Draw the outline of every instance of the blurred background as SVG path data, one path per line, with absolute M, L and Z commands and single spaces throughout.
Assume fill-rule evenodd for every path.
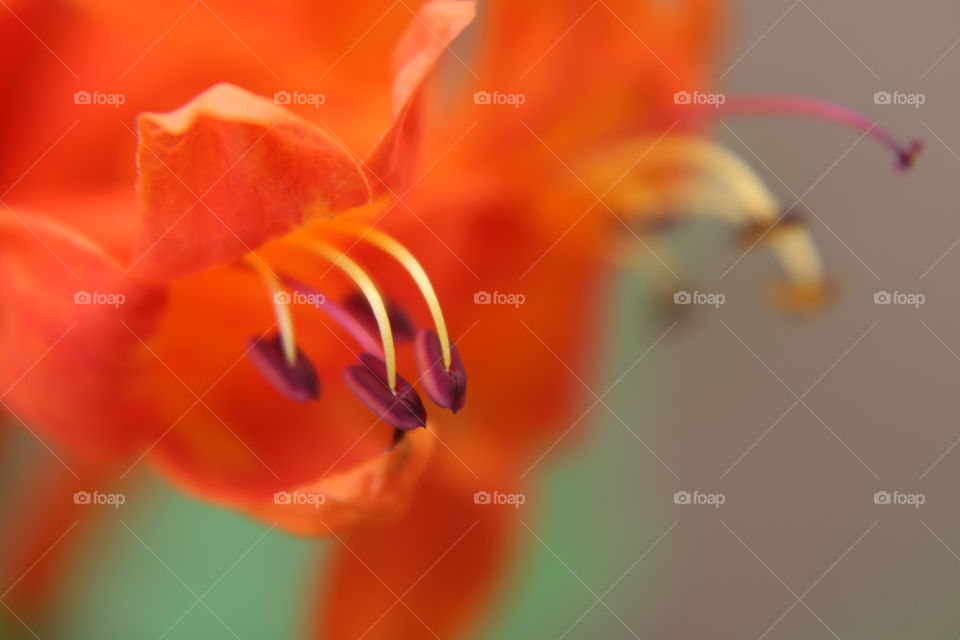
M 735 2 L 716 71 L 719 90 L 732 93 L 768 92 L 823 97 L 858 108 L 903 138 L 920 134 L 928 145 L 912 173 L 894 174 L 889 152 L 861 134 L 828 124 L 791 119 L 731 119 L 718 123 L 716 135 L 755 167 L 782 202 L 802 208 L 841 294 L 833 308 L 804 321 L 784 318 L 763 301 L 775 265 L 766 251 L 743 253 L 727 240 L 728 229 L 701 224 L 671 234 L 684 289 L 725 294 L 722 307 L 694 306 L 671 331 L 649 288 L 624 273 L 608 299 L 604 373 L 594 390 L 607 401 L 586 414 L 577 446 L 543 460 L 523 510 L 527 535 L 509 584 L 477 638 L 955 638 L 960 636 L 960 420 L 960 306 L 955 275 L 960 269 L 960 222 L 954 198 L 960 166 L 956 71 L 960 62 L 960 4 L 943 0 L 923 3 L 744 0 Z M 84 556 L 44 638 L 230 638 L 224 623 L 250 637 L 295 638 L 315 579 L 317 546 L 184 497 L 147 473 L 136 479 L 137 502 L 82 533 L 87 541 L 112 551 Z M 30 436 L 21 436 L 0 467 L 4 487 L 32 459 L 48 455 Z M 877 292 L 924 295 L 923 305 L 874 304 Z M 923 105 L 874 103 L 877 91 L 923 96 Z M 675 504 L 675 493 L 722 496 L 722 506 Z M 877 491 L 923 504 L 884 504 Z M 0 629 L 3 638 L 31 637 L 19 627 Z

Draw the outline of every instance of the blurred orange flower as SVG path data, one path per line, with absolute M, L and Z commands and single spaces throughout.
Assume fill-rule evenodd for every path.
M 489 598 L 517 544 L 518 510 L 495 502 L 494 495 L 516 505 L 532 469 L 580 423 L 606 272 L 624 255 L 614 243 L 654 244 L 650 230 L 700 208 L 725 215 L 757 243 L 766 236 L 788 270 L 780 301 L 800 312 L 817 306 L 828 293 L 822 268 L 802 226 L 783 223 L 776 203 L 741 161 L 699 135 L 704 122 L 677 95 L 705 88 L 717 21 L 714 2 L 611 0 L 546 3 L 489 1 L 473 28 L 474 1 L 276 3 L 267 10 L 211 0 L 142 6 L 94 0 L 61 7 L 52 2 L 12 3 L 0 23 L 4 51 L 0 131 L 10 150 L 0 161 L 3 296 L 7 310 L 0 325 L 2 403 L 18 420 L 81 459 L 99 461 L 98 476 L 123 478 L 144 459 L 191 494 L 305 535 L 332 535 L 339 544 L 315 622 L 318 638 L 450 637 L 459 633 Z M 62 496 L 51 496 L 49 513 L 22 533 L 34 543 L 59 535 Z M 425 101 L 424 81 L 436 66 L 444 81 Z M 34 544 L 14 547 L 21 568 Z M 440 409 L 425 409 L 417 387 Z
M 355 281 L 323 277 L 324 306 L 271 302 L 263 287 L 288 286 L 254 249 L 271 259 L 273 237 L 287 262 L 285 277 L 305 269 L 304 281 L 319 281 L 317 262 L 335 247 L 310 236 L 323 221 L 352 208 L 358 220 L 376 214 L 361 208 L 411 180 L 418 130 L 420 85 L 446 47 L 474 17 L 472 1 L 436 1 L 415 9 L 360 1 L 328 20 L 330 9 L 309 2 L 272 12 L 273 25 L 264 31 L 260 11 L 202 2 L 185 7 L 152 6 L 150 15 L 109 2 L 62 8 L 51 2 L 8 7 L 2 22 L 12 100 L 2 104 L 4 139 L 15 141 L 0 170 L 7 184 L 2 221 L 4 301 L 18 313 L 5 315 L 0 333 L 6 355 L 1 372 L 7 411 L 40 438 L 66 447 L 40 484 L 64 490 L 32 495 L 4 568 L 12 581 L 61 535 L 71 516 L 70 495 L 85 483 L 121 481 L 142 460 L 149 460 L 194 494 L 248 511 L 300 533 L 320 534 L 397 507 L 425 467 L 434 439 L 422 429 L 399 441 L 378 414 L 397 423 L 397 407 L 377 406 L 401 391 L 390 327 L 379 291 L 360 267 L 345 270 Z M 448 409 L 463 406 L 465 378 L 456 348 L 450 344 L 440 310 L 431 307 L 441 335 L 421 331 L 417 355 L 438 357 L 420 364 L 429 395 Z M 356 366 L 357 352 L 313 314 L 321 307 L 387 364 L 381 377 Z M 144 109 L 174 105 L 216 80 L 225 78 L 272 91 L 272 101 L 230 84 L 218 84 L 173 113 L 143 115 L 135 126 L 128 116 Z M 319 381 L 305 351 L 327 382 L 352 371 L 355 390 L 374 412 L 333 386 L 317 401 Z M 336 133 L 285 108 L 313 110 L 322 103 L 324 116 L 343 120 Z M 28 608 L 43 594 L 46 577 L 35 574 L 20 592 Z M 369 237 L 416 270 L 415 258 L 382 233 Z M 228 34 L 228 46 L 208 50 L 204 40 L 213 22 Z M 271 309 L 277 312 L 283 349 L 272 350 L 271 328 Z M 138 143 L 138 205 L 134 198 L 132 151 Z M 36 148 L 43 134 L 61 132 L 45 150 Z M 346 145 L 374 145 L 370 154 L 356 156 Z M 357 285 L 369 299 L 366 308 L 352 297 Z M 376 283 L 388 292 L 395 268 Z M 322 71 L 324 94 L 309 89 Z M 332 264 L 343 267 L 353 260 L 338 252 Z M 428 282 L 422 288 L 433 305 L 437 300 Z M 167 19 L 171 33 L 152 32 Z M 380 325 L 370 332 L 368 315 Z
M 106 179 L 116 159 L 107 151 L 91 154 L 85 142 L 64 141 L 52 147 L 45 162 L 72 151 L 71 162 L 82 170 L 103 172 L 74 186 L 61 179 L 30 189 L 39 169 L 25 173 L 6 209 L 4 270 L 8 275 L 7 302 L 20 310 L 5 319 L 2 335 L 8 356 L 3 371 L 10 410 L 37 431 L 88 455 L 125 458 L 127 466 L 146 456 L 167 469 L 190 489 L 227 503 L 256 507 L 277 492 L 380 457 L 392 438 L 388 429 L 357 430 L 366 417 L 353 400 L 326 393 L 322 402 L 294 403 L 267 386 L 256 367 L 240 361 L 259 350 L 248 343 L 270 325 L 263 323 L 274 307 L 263 292 L 257 269 L 267 269 L 268 282 L 277 275 L 260 259 L 253 269 L 236 268 L 237 261 L 269 241 L 370 203 L 379 195 L 402 184 L 412 165 L 420 85 L 446 46 L 473 18 L 471 2 L 432 2 L 405 17 L 409 23 L 395 52 L 392 88 L 369 81 L 357 67 L 358 81 L 332 81 L 332 85 L 349 85 L 351 102 L 392 98 L 394 116 L 371 153 L 359 160 L 336 134 L 277 105 L 292 95 L 282 89 L 273 102 L 229 84 L 217 84 L 177 111 L 138 118 L 138 208 L 124 170 L 116 181 Z M 298 345 L 324 363 L 320 374 L 340 370 L 357 357 L 312 317 L 306 319 L 315 329 L 298 334 Z M 80 90 L 56 112 L 143 103 L 139 93 Z M 96 6 L 85 9 L 92 29 L 114 30 L 134 17 Z M 114 113 L 95 125 L 114 134 L 97 147 L 123 146 L 122 130 L 134 142 L 134 130 Z M 346 283 L 323 284 L 331 299 L 351 290 Z M 355 330 L 364 310 L 339 314 Z M 299 266 L 316 268 L 317 257 L 303 249 Z M 370 57 L 383 65 L 386 53 L 370 43 Z M 369 18 L 375 5 L 358 3 L 355 10 Z M 285 17 L 291 23 L 320 15 L 297 13 Z M 419 458 L 392 453 L 409 467 Z M 220 21 L 220 12 L 205 6 L 209 16 Z M 401 449 L 414 448 L 419 438 L 412 438 Z M 187 31 L 199 37 L 200 22 Z M 402 15 L 390 20 L 399 27 Z

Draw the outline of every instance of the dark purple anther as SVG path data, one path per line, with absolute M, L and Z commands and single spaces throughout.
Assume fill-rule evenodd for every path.
M 451 344 L 451 363 L 449 371 L 444 365 L 442 348 L 437 335 L 431 330 L 424 329 L 419 332 L 416 338 L 415 347 L 416 358 L 423 386 L 428 396 L 434 403 L 455 413 L 464 406 L 465 400 L 467 376 L 463 364 L 455 347 Z
M 364 353 L 360 355 L 361 364 L 348 367 L 344 373 L 344 378 L 348 386 L 361 402 L 388 424 L 403 431 L 426 426 L 426 411 L 416 391 L 408 382 L 398 375 L 396 381 L 396 393 L 388 386 L 385 362 L 370 353 Z
M 362 349 L 376 353 L 381 353 L 381 346 L 376 325 L 372 333 L 367 325 L 359 320 L 353 311 L 335 303 L 327 298 L 317 290 L 293 278 L 285 278 L 284 283 L 292 290 L 309 298 L 314 301 L 314 306 L 319 310 L 324 312 L 352 336 L 360 344 Z
M 342 306 L 373 335 L 379 335 L 379 329 L 368 299 L 360 292 L 354 292 L 343 299 Z M 409 316 L 399 305 L 390 300 L 386 300 L 385 304 L 392 331 L 396 342 L 405 342 L 413 339 L 415 328 Z
M 285 356 L 280 335 L 269 337 L 259 337 L 252 340 L 249 355 L 254 365 L 275 389 L 292 400 L 303 402 L 319 399 L 320 383 L 313 365 L 301 350 L 297 349 L 294 364 L 290 364 Z
M 910 169 L 913 165 L 917 156 L 923 149 L 923 141 L 919 139 L 913 139 L 906 147 L 899 150 L 897 154 L 898 158 L 897 168 L 903 171 Z

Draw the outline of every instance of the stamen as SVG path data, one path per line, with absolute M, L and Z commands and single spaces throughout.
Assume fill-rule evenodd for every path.
M 385 298 L 385 304 L 393 332 L 395 342 L 400 343 L 408 342 L 414 338 L 416 331 L 414 325 L 406 311 L 392 300 Z M 376 331 L 376 320 L 369 304 L 361 292 L 353 292 L 345 297 L 342 301 L 342 308 L 353 317 L 356 322 L 368 327 L 370 331 Z
M 280 336 L 256 338 L 252 341 L 249 352 L 249 356 L 256 367 L 275 389 L 287 397 L 298 402 L 305 402 L 318 399 L 320 392 L 320 382 L 312 362 L 297 348 L 294 363 L 289 363 L 282 351 Z
M 351 278 L 366 298 L 376 319 L 383 348 L 387 385 L 396 394 L 397 388 L 396 355 L 392 331 L 388 313 L 382 297 L 373 281 L 361 266 L 341 251 L 322 241 L 311 238 L 301 238 L 296 241 L 298 245 L 314 254 L 324 258 Z
M 324 297 L 323 302 L 315 305 L 317 309 L 323 312 L 349 334 L 360 346 L 362 350 L 377 354 L 383 358 L 382 346 L 379 340 L 378 328 L 374 317 L 367 306 L 370 317 L 370 323 L 359 321 L 353 312 Z M 319 291 L 293 278 L 284 277 L 283 282 L 293 291 L 317 300 L 322 299 Z
M 765 223 L 753 222 L 740 231 L 737 236 L 738 243 L 745 248 L 749 248 L 765 240 L 771 240 L 780 234 L 794 230 L 804 225 L 804 221 L 798 212 L 794 210 L 789 210 L 771 223 Z
M 810 315 L 821 310 L 837 296 L 837 290 L 832 281 L 825 279 L 820 281 L 802 282 L 785 281 L 774 286 L 771 291 L 771 301 L 779 308 L 796 316 Z
M 383 361 L 369 353 L 360 354 L 361 364 L 349 367 L 344 373 L 345 382 L 358 399 L 383 420 L 397 429 L 408 430 L 426 426 L 426 412 L 418 395 L 412 386 L 404 379 L 398 376 L 394 387 L 389 387 L 386 380 L 386 367 Z
M 825 272 L 812 238 L 809 233 L 803 226 L 795 225 L 777 233 L 771 241 L 773 251 L 777 254 L 787 273 L 787 280 L 794 283 L 823 283 L 825 276 Z
M 671 164 L 681 169 L 693 170 L 710 176 L 718 186 L 730 193 L 736 200 L 739 209 L 755 220 L 763 221 L 776 218 L 779 207 L 774 197 L 750 166 L 734 153 L 718 144 L 699 138 L 683 136 L 678 136 L 663 140 L 654 150 L 651 159 L 653 163 Z
M 440 303 L 428 275 L 414 255 L 402 244 L 387 234 L 374 228 L 360 226 L 341 221 L 331 221 L 330 225 L 336 229 L 367 241 L 394 257 L 407 271 L 414 280 L 421 292 L 427 304 L 435 325 L 442 352 L 444 367 L 449 371 L 452 364 L 452 350 Z
M 896 154 L 897 160 L 896 169 L 905 170 L 910 168 L 923 146 L 922 140 L 915 138 L 905 145 L 901 145 L 890 132 L 879 126 L 877 122 L 848 107 L 833 103 L 801 96 L 745 95 L 733 97 L 720 106 L 718 111 L 756 115 L 787 115 L 792 114 L 812 117 L 839 123 L 864 132 L 887 146 Z
M 699 138 L 679 137 L 674 139 L 664 140 L 655 152 L 655 161 L 666 161 L 707 174 L 713 178 L 714 182 L 732 196 L 736 207 L 707 207 L 695 213 L 709 215 L 716 211 L 736 214 L 737 210 L 746 219 L 740 223 L 746 225 L 749 233 L 753 234 L 757 241 L 775 226 L 783 231 L 771 232 L 770 243 L 787 272 L 789 280 L 806 282 L 817 281 L 823 277 L 823 267 L 818 253 L 807 231 L 800 225 L 778 226 L 780 208 L 774 197 L 750 166 L 732 152 L 717 144 Z M 786 226 L 792 226 L 788 234 Z
M 455 414 L 465 405 L 466 383 L 466 372 L 456 348 L 452 348 L 452 362 L 450 367 L 446 368 L 439 366 L 441 362 L 441 346 L 437 336 L 433 331 L 425 329 L 418 333 L 415 344 L 416 357 L 424 388 L 429 398 L 438 406 L 449 409 Z
M 668 187 L 662 202 L 670 201 L 670 191 L 681 194 L 683 199 L 679 204 L 692 214 L 716 218 L 742 227 L 741 240 L 750 242 L 750 248 L 762 239 L 770 246 L 785 269 L 788 287 L 824 288 L 824 271 L 820 257 L 806 228 L 799 223 L 795 215 L 788 213 L 780 216 L 781 209 L 773 195 L 749 165 L 733 152 L 705 139 L 686 136 L 674 136 L 662 140 L 652 148 L 640 166 L 640 170 L 679 170 L 688 176 L 685 180 Z M 696 174 L 701 174 L 700 185 L 695 184 Z M 714 188 L 708 188 L 703 179 L 708 179 Z M 780 305 L 790 310 L 796 305 Z
M 258 273 L 264 282 L 271 296 L 278 327 L 282 350 L 288 364 L 292 367 L 296 364 L 297 349 L 294 332 L 294 326 L 289 306 L 289 294 L 285 291 L 279 278 L 262 259 L 254 255 L 248 255 L 245 259 L 246 263 Z

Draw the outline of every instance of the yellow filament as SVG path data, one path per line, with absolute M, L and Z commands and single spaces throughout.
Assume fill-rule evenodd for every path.
M 444 366 L 448 371 L 451 364 L 451 345 L 440 303 L 428 275 L 414 255 L 402 244 L 387 234 L 374 228 L 351 224 L 346 222 L 335 221 L 330 223 L 332 227 L 361 239 L 368 241 L 392 256 L 406 269 L 417 285 L 427 304 L 435 325 L 442 351 Z
M 712 176 L 736 197 L 749 215 L 761 220 L 765 220 L 777 217 L 778 207 L 776 200 L 751 167 L 735 154 L 719 145 L 702 139 L 685 137 L 663 140 L 654 151 L 654 160 L 661 160 L 683 167 L 700 170 Z
M 683 180 L 676 191 L 681 194 L 680 203 L 701 214 L 717 215 L 728 222 L 736 222 L 745 213 L 747 217 L 766 226 L 778 220 L 779 206 L 771 192 L 748 164 L 734 153 L 715 143 L 694 137 L 673 137 L 662 141 L 651 151 L 651 157 L 642 164 L 641 168 L 652 169 L 662 165 L 697 171 L 712 178 L 713 188 L 703 185 L 694 188 L 695 180 Z M 824 275 L 822 262 L 809 234 L 804 228 L 778 230 L 771 238 L 773 248 L 791 281 L 805 283 L 821 281 Z M 733 197 L 734 207 L 722 206 L 723 199 L 718 188 Z
M 248 265 L 255 270 L 262 279 L 271 296 L 285 358 L 291 366 L 295 364 L 296 358 L 296 345 L 294 331 L 294 326 L 288 300 L 289 293 L 285 291 L 279 279 L 264 261 L 253 255 L 248 255 L 245 259 Z
M 801 228 L 780 231 L 774 240 L 773 249 L 778 255 L 790 280 L 797 283 L 815 283 L 822 282 L 825 276 L 823 266 L 809 233 Z
M 703 140 L 690 139 L 679 143 L 681 151 L 685 148 L 698 161 L 698 165 L 716 178 L 717 182 L 729 190 L 740 202 L 748 214 L 766 224 L 777 220 L 779 207 L 774 197 L 749 165 L 735 154 L 717 144 Z M 772 248 L 779 258 L 791 281 L 806 283 L 823 281 L 824 272 L 821 260 L 809 233 L 803 227 L 778 231 L 772 238 Z
M 739 201 L 748 215 L 764 224 L 770 224 L 777 220 L 779 207 L 775 199 L 751 167 L 736 155 L 720 146 L 711 142 L 690 140 L 688 149 L 701 167 L 709 173 Z M 821 282 L 825 274 L 822 263 L 810 234 L 803 228 L 777 230 L 772 237 L 772 249 L 777 255 L 790 280 L 799 283 Z
M 387 374 L 388 385 L 392 391 L 396 392 L 396 356 L 392 330 L 384 301 L 373 281 L 360 265 L 341 251 L 326 243 L 315 239 L 302 238 L 297 240 L 298 245 L 314 254 L 326 259 L 346 274 L 359 288 L 369 303 L 377 323 L 382 343 Z
M 669 196 L 669 205 L 673 211 L 686 211 L 693 215 L 703 217 L 712 217 L 728 224 L 735 225 L 742 225 L 744 220 L 744 213 L 742 205 L 722 186 L 698 178 L 691 177 L 680 182 Z

